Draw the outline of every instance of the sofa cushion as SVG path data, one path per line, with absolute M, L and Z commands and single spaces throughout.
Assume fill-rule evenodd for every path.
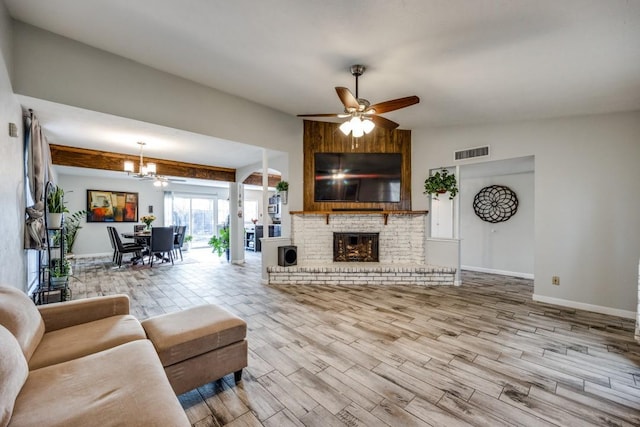
M 188 419 L 169 383 L 153 346 L 149 340 L 136 340 L 113 348 L 76 359 L 31 371 L 28 378 L 16 400 L 10 426 L 122 426 L 190 426 Z
M 24 292 L 16 288 L 5 286 L 0 286 L 0 324 L 7 328 L 16 338 L 27 360 L 29 360 L 40 341 L 44 333 L 44 323 L 40 314 L 35 305 Z
M 7 426 L 12 414 L 16 398 L 27 378 L 28 370 L 26 359 L 19 344 L 10 331 L 0 325 L 0 426 L 3 427 Z
M 139 321 L 131 315 L 118 315 L 45 333 L 37 348 L 29 361 L 29 369 L 32 370 L 95 353 L 134 340 L 145 339 L 146 335 Z

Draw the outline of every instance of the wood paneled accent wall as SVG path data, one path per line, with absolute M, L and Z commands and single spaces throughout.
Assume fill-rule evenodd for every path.
M 395 130 L 391 131 L 377 127 L 370 134 L 352 140 L 352 136 L 346 136 L 338 129 L 339 123 L 318 122 L 305 120 L 303 141 L 304 147 L 304 192 L 303 197 L 304 211 L 330 211 L 334 209 L 351 209 L 356 210 L 381 209 L 385 211 L 401 210 L 406 211 L 411 210 L 411 130 Z M 314 202 L 314 176 L 315 166 L 314 154 L 323 152 L 366 153 L 402 153 L 401 195 L 399 203 L 365 203 L 343 202 Z

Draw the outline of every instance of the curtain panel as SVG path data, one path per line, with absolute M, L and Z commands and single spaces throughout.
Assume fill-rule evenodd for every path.
M 639 261 L 638 270 L 638 305 L 636 315 L 636 323 L 635 334 L 635 338 L 638 343 L 640 343 L 640 263 Z
M 50 149 L 47 140 L 42 131 L 39 122 L 30 109 L 28 114 L 25 118 L 25 134 L 26 178 L 25 183 L 28 188 L 26 214 L 26 222 L 24 240 L 24 249 L 45 249 L 46 234 L 44 216 L 46 211 L 45 188 L 46 183 L 53 175 Z

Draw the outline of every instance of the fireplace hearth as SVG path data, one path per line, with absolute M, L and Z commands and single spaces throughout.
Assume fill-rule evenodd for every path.
M 379 233 L 360 233 L 350 232 L 346 233 L 342 232 L 333 232 L 334 241 L 333 260 L 336 262 L 379 262 L 378 245 L 379 247 Z

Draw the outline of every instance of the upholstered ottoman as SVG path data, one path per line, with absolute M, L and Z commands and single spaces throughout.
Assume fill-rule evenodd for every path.
M 150 318 L 142 322 L 143 327 L 156 349 L 175 394 L 180 394 L 222 377 L 233 372 L 235 381 L 241 381 L 242 370 L 247 364 L 246 322 L 224 309 L 214 305 L 204 305 L 182 311 Z

